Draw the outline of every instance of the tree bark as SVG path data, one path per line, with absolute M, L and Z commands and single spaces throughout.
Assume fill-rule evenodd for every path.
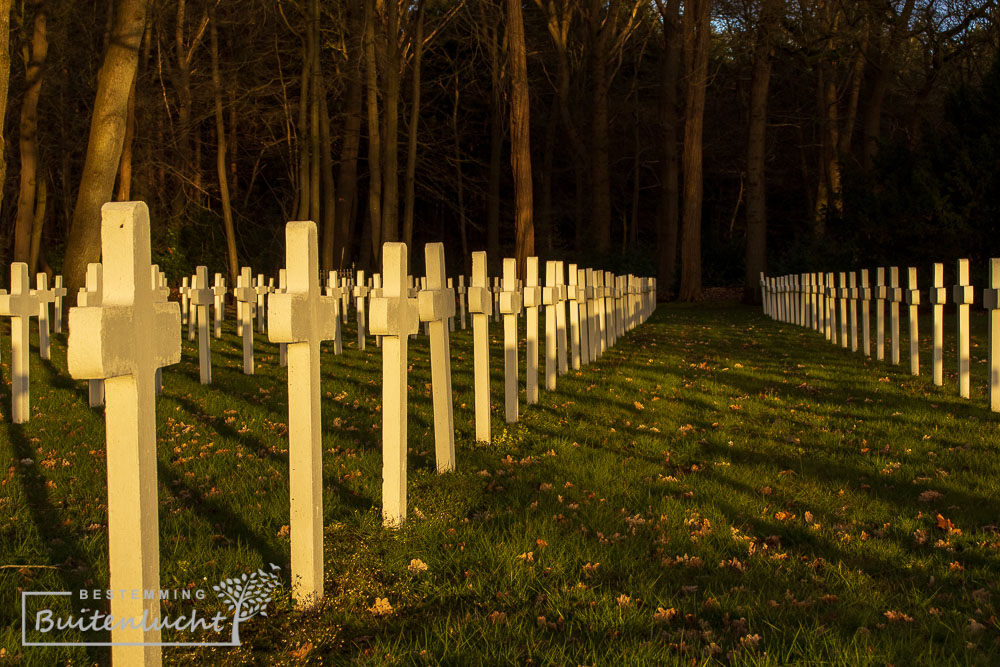
M 703 186 L 702 163 L 702 140 L 707 78 L 708 53 L 711 39 L 711 0 L 690 0 L 685 6 L 682 21 L 686 76 L 684 145 L 682 158 L 684 178 L 681 254 L 681 281 L 679 297 L 683 301 L 694 301 L 700 297 L 701 287 L 701 227 Z
M 413 39 L 414 54 L 413 59 L 411 112 L 409 121 L 407 159 L 405 178 L 403 233 L 403 240 L 408 248 L 412 248 L 414 217 L 415 195 L 415 175 L 418 138 L 418 128 L 420 113 L 421 81 L 421 65 L 423 49 L 424 1 L 418 0 L 415 31 Z
M 511 161 L 514 179 L 515 199 L 515 256 L 519 274 L 524 277 L 527 257 L 534 255 L 534 233 L 532 179 L 531 173 L 529 100 L 523 20 L 520 0 L 506 0 L 508 50 L 511 75 L 510 131 L 511 139 Z
M 353 243 L 354 215 L 357 193 L 357 166 L 361 134 L 363 93 L 362 67 L 364 48 L 364 22 L 358 17 L 361 10 L 358 0 L 348 0 L 348 24 L 350 37 L 347 69 L 347 88 L 345 96 L 345 115 L 341 153 L 337 176 L 336 211 L 336 228 L 333 259 L 337 269 L 343 269 L 350 261 Z M 362 255 L 368 250 L 363 246 Z
M 119 163 L 118 178 L 118 185 L 115 197 L 115 201 L 129 201 L 131 194 L 133 145 L 136 121 L 135 110 L 136 80 L 138 76 L 138 68 L 133 79 L 130 89 L 127 107 L 127 122 L 121 158 Z
M 371 239 L 371 254 L 375 266 L 379 265 L 382 239 L 381 215 L 382 188 L 381 149 L 378 108 L 378 66 L 375 54 L 375 28 L 376 14 L 374 4 L 376 0 L 367 0 L 365 4 L 365 39 L 368 141 L 367 154 L 369 166 L 369 223 Z
M 674 289 L 675 283 L 677 259 L 680 201 L 680 159 L 678 147 L 678 132 L 680 124 L 678 105 L 678 89 L 680 74 L 682 43 L 680 24 L 680 0 L 668 0 L 657 3 L 663 22 L 665 47 L 662 87 L 661 120 L 663 127 L 663 158 L 661 170 L 661 195 L 657 227 L 658 263 L 658 288 L 663 296 Z
M 383 110 L 384 124 L 383 149 L 383 194 L 381 229 L 383 241 L 399 241 L 398 180 L 398 129 L 400 82 L 400 62 L 398 38 L 399 27 L 398 6 L 396 0 L 386 0 L 386 16 L 383 49 L 384 54 L 383 79 L 385 85 Z
M 488 46 L 491 74 L 490 119 L 490 150 L 487 197 L 486 241 L 488 266 L 491 274 L 498 274 L 501 266 L 499 237 L 500 217 L 500 192 L 503 143 L 503 99 L 504 95 L 502 73 L 503 65 L 500 53 L 500 42 L 499 30 L 495 25 L 489 29 L 489 41 Z
M 10 74 L 10 47 L 9 43 L 11 0 L 0 0 L 0 128 L 5 125 L 8 98 Z M 0 132 L 0 185 L 6 182 L 7 163 L 6 154 L 7 141 L 5 132 Z M 0 204 L 2 204 L 4 188 L 0 187 Z
M 591 237 L 596 251 L 603 256 L 611 251 L 611 212 L 609 154 L 608 95 L 610 84 L 608 71 L 609 43 L 618 7 L 618 0 L 610 0 L 602 21 L 602 0 L 592 0 L 590 15 L 592 51 L 591 55 L 592 95 L 592 119 L 591 184 L 592 192 Z
M 239 267 L 227 174 L 226 135 L 222 97 L 222 85 L 219 67 L 219 53 L 216 21 L 212 20 L 210 26 L 210 50 L 215 112 L 217 147 L 217 171 L 227 250 L 229 284 L 235 285 L 239 274 Z
M 14 260 L 28 262 L 30 257 L 32 230 L 35 217 L 36 190 L 37 184 L 36 178 L 39 160 L 37 131 L 38 127 L 37 110 L 48 47 L 46 6 L 40 1 L 32 4 L 34 11 L 33 31 L 30 55 L 27 63 L 25 80 L 26 88 L 21 108 L 19 131 L 20 159 L 20 184 L 14 235 Z
M 35 190 L 36 201 L 34 207 L 31 235 L 30 251 L 28 260 L 29 270 L 29 276 L 34 276 L 38 271 L 42 237 L 47 209 L 47 180 L 43 171 L 37 181 L 37 186 Z
M 189 200 L 198 196 L 197 189 L 192 186 L 198 178 L 198 160 L 192 156 L 194 138 L 193 138 L 191 78 L 193 57 L 196 50 L 204 36 L 208 21 L 207 12 L 203 14 L 189 45 L 185 44 L 186 30 L 186 0 L 177 0 L 175 32 L 175 62 L 171 77 L 177 96 L 177 148 L 179 160 L 177 167 L 179 171 L 178 185 L 173 204 L 171 225 L 176 229 L 180 228 L 185 207 Z
M 897 15 L 893 13 L 887 36 L 875 41 L 879 49 L 876 56 L 872 59 L 875 73 L 864 117 L 864 141 L 863 168 L 870 171 L 874 165 L 874 158 L 877 153 L 881 127 L 881 111 L 888 88 L 895 74 L 895 55 L 898 50 L 900 42 L 909 29 L 909 22 L 916 0 L 906 0 L 901 12 Z
M 117 7 L 112 37 L 100 71 L 92 116 L 87 150 L 68 240 L 64 268 L 69 294 L 75 294 L 84 285 L 87 263 L 100 261 L 101 206 L 111 198 L 127 123 L 128 94 L 136 71 L 139 49 L 144 27 L 147 0 L 120 0 Z
M 320 19 L 319 0 L 312 0 L 310 4 L 311 8 L 311 19 L 309 25 L 309 29 L 312 40 L 312 46 L 310 54 L 312 61 L 311 72 L 309 142 L 310 146 L 309 185 L 309 218 L 318 226 L 321 222 L 320 202 L 321 198 L 320 187 L 320 98 L 325 94 L 324 90 L 322 72 L 320 66 L 320 50 L 321 40 L 319 26 Z
M 312 48 L 313 36 L 311 31 L 307 31 L 306 42 L 303 46 L 303 63 L 301 76 L 300 95 L 297 124 L 298 176 L 298 194 L 296 212 L 294 217 L 298 220 L 305 220 L 309 218 L 310 196 L 310 150 L 311 146 L 310 117 L 311 100 L 309 96 L 313 61 L 312 54 Z
M 336 193 L 333 173 L 332 148 L 332 142 L 328 108 L 325 92 L 320 101 L 320 136 L 321 152 L 320 156 L 322 181 L 322 200 L 321 207 L 323 244 L 322 249 L 322 269 L 325 274 L 334 268 L 334 249 L 336 245 Z
M 753 55 L 750 90 L 747 151 L 747 201 L 746 205 L 747 235 L 745 260 L 746 266 L 744 289 L 744 301 L 751 303 L 760 303 L 760 273 L 766 271 L 766 242 L 767 230 L 765 169 L 768 90 L 773 56 L 773 48 L 771 42 L 771 22 L 774 17 L 773 6 L 775 0 L 771 0 L 763 5 L 757 29 L 757 42 Z

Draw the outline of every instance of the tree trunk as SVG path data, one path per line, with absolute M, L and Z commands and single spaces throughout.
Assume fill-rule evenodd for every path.
M 5 125 L 8 98 L 10 74 L 10 47 L 9 43 L 11 0 L 0 0 L 0 128 Z M 6 180 L 7 165 L 6 154 L 7 141 L 5 132 L 0 132 L 0 184 L 4 184 Z M 2 203 L 4 189 L 0 186 L 0 203 Z
M 602 22 L 601 13 L 602 0 L 592 0 L 590 15 L 593 47 L 591 55 L 592 93 L 592 120 L 591 183 L 592 191 L 591 236 L 596 251 L 603 256 L 611 251 L 611 213 L 609 157 L 608 98 L 609 85 L 608 64 L 609 39 L 611 35 L 613 18 L 617 10 L 617 0 L 611 0 Z
M 501 265 L 499 237 L 500 217 L 500 193 L 503 144 L 503 100 L 504 96 L 502 74 L 503 65 L 501 61 L 498 29 L 494 28 L 489 31 L 490 40 L 488 44 L 491 74 L 490 121 L 490 151 L 487 198 L 486 238 L 488 266 L 490 274 L 499 274 Z
M 138 54 L 144 27 L 147 0 L 118 0 L 112 37 L 99 74 L 86 155 L 68 240 L 64 269 L 69 293 L 74 294 L 85 285 L 86 264 L 99 261 L 101 250 L 101 206 L 111 198 L 126 129 L 128 96 L 137 66 Z
M 312 0 L 311 4 L 312 16 L 309 27 L 312 38 L 312 47 L 310 55 L 312 59 L 310 97 L 310 114 L 309 137 L 310 150 L 309 181 L 309 217 L 317 226 L 321 223 L 320 202 L 320 98 L 325 94 L 322 73 L 320 66 L 320 57 L 319 0 Z
M 881 127 L 881 112 L 887 90 L 895 74 L 895 64 L 894 57 L 899 48 L 900 42 L 909 29 L 909 22 L 916 0 L 906 0 L 900 14 L 893 16 L 887 37 L 875 42 L 880 42 L 877 56 L 871 59 L 874 65 L 875 73 L 865 113 L 864 124 L 864 141 L 863 168 L 870 171 L 874 165 L 874 158 L 877 153 Z
M 198 197 L 198 190 L 193 185 L 199 177 L 197 157 L 193 158 L 193 138 L 191 78 L 193 56 L 204 34 L 208 21 L 208 14 L 204 13 L 189 44 L 185 45 L 186 29 L 186 0 L 178 0 L 176 9 L 175 40 L 175 65 L 170 75 L 177 94 L 177 131 L 178 169 L 179 173 L 177 190 L 173 201 L 171 226 L 176 230 L 181 226 L 185 208 L 190 200 Z
M 508 50 L 510 66 L 511 95 L 510 114 L 511 158 L 515 195 L 515 256 L 519 274 L 524 277 L 527 257 L 534 255 L 534 237 L 532 175 L 531 170 L 529 100 L 523 20 L 520 0 L 506 0 Z
M 463 176 L 460 143 L 460 137 L 458 129 L 458 114 L 460 93 L 458 83 L 458 71 L 454 73 L 455 83 L 453 98 L 453 107 L 451 117 L 451 124 L 453 135 L 453 156 L 455 165 L 456 177 L 457 200 L 460 236 L 465 276 L 471 273 L 470 258 L 468 254 L 467 225 L 464 198 L 464 181 Z
M 747 202 L 746 206 L 747 234 L 745 264 L 744 301 L 751 303 L 760 303 L 760 273 L 766 271 L 766 240 L 767 230 L 765 168 L 768 89 L 773 55 L 770 34 L 772 14 L 766 3 L 760 16 L 757 34 L 758 42 L 754 50 L 751 76 L 747 152 Z
M 309 218 L 310 196 L 310 156 L 309 152 L 311 147 L 310 116 L 311 100 L 309 96 L 313 61 L 312 54 L 313 35 L 311 31 L 307 31 L 306 43 L 303 47 L 303 63 L 301 77 L 300 97 L 297 124 L 297 139 L 296 144 L 298 151 L 298 201 L 294 218 L 298 220 L 305 220 Z
M 320 99 L 320 157 L 322 177 L 322 202 L 321 207 L 323 244 L 322 249 L 322 269 L 325 275 L 334 268 L 334 251 L 336 244 L 336 193 L 333 172 L 331 131 L 326 97 L 325 93 Z
M 210 50 L 215 112 L 216 133 L 217 141 L 217 171 L 227 250 L 227 263 L 230 285 L 235 285 L 239 274 L 239 268 L 227 173 L 226 136 L 222 98 L 222 85 L 219 67 L 219 54 L 216 21 L 212 20 L 210 26 Z
M 336 228 L 334 247 L 334 262 L 337 268 L 342 269 L 349 263 L 352 250 L 357 191 L 357 167 L 362 121 L 363 87 L 362 73 L 364 24 L 358 15 L 361 10 L 358 0 L 348 0 L 348 22 L 351 38 L 349 45 L 347 72 L 347 84 L 341 156 L 337 173 Z M 368 248 L 362 247 L 362 255 Z
M 382 239 L 381 220 L 382 181 L 380 136 L 378 110 L 378 67 L 375 55 L 375 28 L 376 14 L 374 4 L 376 0 L 366 0 L 365 5 L 365 37 L 368 142 L 367 153 L 369 168 L 369 223 L 371 239 L 371 253 L 375 266 L 379 265 Z
M 127 122 L 121 158 L 119 163 L 118 180 L 118 185 L 115 197 L 115 201 L 129 201 L 131 194 L 133 144 L 136 124 L 135 111 L 136 80 L 138 76 L 138 67 L 130 88 L 127 108 Z
M 556 134 L 558 127 L 558 101 L 554 95 L 553 100 L 546 121 L 545 140 L 543 146 L 543 163 L 541 175 L 541 207 L 540 222 L 541 232 L 544 238 L 545 253 L 551 254 L 554 246 L 555 225 L 553 211 L 553 197 L 552 193 Z
M 681 281 L 679 297 L 682 301 L 693 301 L 699 298 L 701 290 L 701 226 L 703 185 L 702 164 L 702 142 L 707 76 L 708 53 L 711 39 L 711 0 L 690 0 L 685 5 L 682 22 L 683 27 L 686 76 L 684 144 L 682 157 L 684 180 L 681 252 Z
M 46 6 L 40 1 L 33 3 L 34 17 L 30 57 L 26 66 L 25 92 L 21 108 L 19 132 L 20 158 L 20 184 L 14 235 L 14 261 L 28 262 L 30 257 L 32 229 L 35 217 L 34 211 L 36 200 L 36 177 L 38 169 L 37 110 L 48 46 L 46 20 Z
M 383 80 L 385 85 L 384 96 L 383 177 L 383 194 L 381 229 L 383 241 L 399 241 L 398 206 L 398 125 L 400 85 L 400 63 L 398 39 L 399 25 L 397 1 L 389 0 L 385 3 L 386 17 L 383 48 L 385 57 L 383 71 Z
M 403 240 L 408 248 L 412 248 L 414 217 L 415 195 L 415 177 L 421 90 L 421 64 L 423 48 L 423 42 L 424 0 L 419 0 L 417 9 L 415 33 L 413 41 L 414 54 L 412 80 L 412 91 L 411 110 L 408 131 L 408 145 L 405 178 Z
M 38 271 L 42 236 L 47 210 L 47 180 L 43 171 L 37 181 L 36 194 L 32 225 L 30 249 L 28 261 L 29 269 L 29 276 L 34 276 Z
M 663 131 L 661 174 L 661 196 L 659 205 L 657 231 L 657 252 L 659 258 L 657 268 L 659 294 L 665 296 L 674 289 L 676 273 L 680 206 L 680 192 L 678 134 L 680 123 L 678 104 L 678 88 L 680 75 L 681 57 L 680 0 L 669 0 L 665 3 L 657 2 L 664 26 L 664 58 L 661 105 L 661 119 Z

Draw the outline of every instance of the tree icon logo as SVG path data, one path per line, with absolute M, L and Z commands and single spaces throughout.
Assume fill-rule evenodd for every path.
M 240 577 L 226 579 L 211 588 L 222 598 L 233 615 L 231 642 L 234 646 L 240 644 L 239 631 L 240 624 L 256 615 L 267 616 L 266 607 L 272 596 L 273 590 L 281 584 L 277 573 L 281 568 L 271 562 L 269 572 L 259 569 L 250 575 L 244 574 Z

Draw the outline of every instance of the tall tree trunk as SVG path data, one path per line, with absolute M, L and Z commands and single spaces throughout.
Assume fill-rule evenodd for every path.
M 408 248 L 412 248 L 414 217 L 415 195 L 415 175 L 418 140 L 418 126 L 420 114 L 421 80 L 421 65 L 423 49 L 424 1 L 419 0 L 417 8 L 416 25 L 413 43 L 414 52 L 413 61 L 411 113 L 409 121 L 407 159 L 405 178 L 403 233 L 403 240 Z
M 9 43 L 11 0 L 0 0 L 0 128 L 4 127 L 5 123 L 8 98 L 10 74 L 10 47 Z M 4 184 L 6 180 L 7 164 L 6 153 L 7 141 L 5 132 L 0 132 L 0 184 Z M 3 187 L 0 187 L 0 203 L 2 203 L 3 195 Z
M 175 63 L 170 75 L 177 95 L 177 142 L 179 181 L 172 207 L 171 225 L 176 231 L 181 226 L 185 208 L 190 200 L 198 198 L 199 194 L 194 184 L 199 179 L 198 160 L 193 154 L 195 129 L 192 122 L 192 107 L 191 76 L 194 53 L 203 38 L 208 21 L 207 12 L 203 14 L 189 44 L 185 44 L 186 30 L 186 0 L 177 0 L 175 31 Z
M 376 0 L 365 0 L 365 43 L 368 141 L 367 154 L 369 166 L 369 205 L 368 209 L 371 245 L 371 253 L 375 266 L 378 266 L 381 255 L 382 231 L 381 224 L 382 214 L 381 210 L 382 190 L 381 147 L 378 108 L 378 68 L 376 56 L 375 33 L 376 14 L 374 4 Z
M 383 183 L 383 194 L 381 229 L 383 242 L 399 240 L 398 182 L 398 129 L 400 82 L 400 63 L 398 38 L 399 28 L 398 5 L 396 1 L 390 0 L 385 3 L 386 15 L 383 49 L 385 57 L 383 71 L 384 90 Z
M 332 148 L 332 142 L 328 108 L 325 93 L 320 99 L 320 129 L 322 185 L 322 201 L 321 208 L 323 237 L 322 256 L 322 268 L 324 275 L 329 271 L 334 269 L 334 250 L 336 243 L 336 193 L 333 173 Z
M 317 226 L 321 223 L 320 204 L 320 106 L 320 99 L 325 94 L 322 73 L 320 66 L 320 52 L 321 40 L 319 26 L 320 19 L 319 0 L 312 0 L 310 4 L 312 16 L 309 26 L 310 33 L 312 37 L 312 46 L 310 55 L 312 59 L 310 97 L 310 115 L 309 136 L 310 154 L 309 177 L 310 182 L 309 191 L 309 217 Z
M 703 182 L 702 166 L 702 140 L 707 79 L 708 54 L 711 38 L 711 0 L 690 0 L 685 5 L 682 22 L 684 45 L 686 77 L 684 142 L 682 161 L 684 180 L 681 250 L 681 281 L 679 297 L 682 301 L 692 301 L 699 298 L 701 290 L 701 237 Z
M 886 93 L 895 74 L 895 62 L 894 57 L 904 36 L 909 30 L 909 22 L 916 0 L 906 0 L 899 15 L 894 14 L 888 29 L 888 35 L 876 40 L 878 51 L 875 57 L 869 59 L 873 64 L 875 73 L 864 117 L 864 142 L 863 167 L 870 171 L 874 165 L 874 158 L 877 153 L 881 127 L 881 113 Z
M 511 138 L 511 161 L 513 173 L 515 194 L 515 256 L 519 274 L 524 277 L 527 257 L 534 255 L 534 233 L 532 179 L 530 147 L 530 108 L 523 20 L 520 0 L 506 0 L 508 50 L 511 74 L 510 132 Z
M 34 276 L 38 271 L 42 237 L 47 209 L 47 179 L 43 170 L 40 170 L 40 176 L 37 181 L 36 194 L 32 225 L 30 249 L 28 261 L 29 269 L 29 275 Z
M 100 261 L 101 206 L 111 198 L 127 123 L 128 94 L 136 71 L 139 49 L 144 28 L 147 0 L 118 0 L 112 37 L 99 73 L 86 155 L 68 240 L 64 268 L 69 294 L 75 294 L 84 285 L 87 263 Z
M 457 70 L 454 74 L 455 83 L 453 97 L 453 105 L 451 117 L 451 124 L 453 135 L 453 157 L 455 165 L 456 175 L 457 202 L 458 210 L 460 238 L 464 263 L 464 275 L 470 275 L 471 271 L 470 263 L 471 259 L 468 252 L 467 225 L 464 196 L 464 184 L 460 144 L 461 140 L 458 129 L 458 114 L 460 93 L 458 82 L 458 74 Z
M 680 75 L 682 44 L 680 25 L 680 0 L 668 0 L 664 2 L 658 1 L 657 6 L 663 20 L 664 48 L 664 61 L 661 84 L 661 121 L 663 129 L 662 161 L 661 166 L 661 194 L 658 213 L 657 236 L 657 253 L 659 258 L 657 269 L 659 294 L 665 295 L 674 289 L 677 263 L 680 201 L 680 157 L 678 147 L 678 138 L 680 123 L 678 104 L 678 90 Z
M 306 42 L 303 46 L 303 63 L 301 76 L 300 97 L 297 124 L 297 139 L 296 144 L 298 152 L 298 201 L 294 218 L 298 220 L 305 220 L 309 218 L 311 177 L 310 176 L 310 150 L 311 146 L 310 117 L 311 100 L 309 96 L 312 76 L 312 67 L 313 63 L 312 52 L 313 35 L 311 31 L 307 31 Z
M 118 185 L 115 197 L 115 201 L 129 201 L 131 194 L 132 170 L 133 140 L 134 142 L 136 120 L 135 113 L 136 80 L 138 76 L 138 67 L 130 88 L 127 108 L 127 122 L 121 157 L 119 164 L 118 179 Z
M 770 38 L 773 12 L 769 11 L 774 4 L 774 0 L 764 3 L 761 13 L 757 30 L 757 44 L 754 50 L 751 76 L 747 150 L 747 202 L 746 207 L 747 233 L 745 263 L 744 302 L 759 303 L 761 297 L 759 284 L 760 273 L 766 270 L 766 243 L 767 229 L 765 168 L 768 89 L 773 56 L 773 50 Z
M 504 66 L 500 56 L 499 29 L 494 27 L 489 30 L 489 41 L 488 46 L 491 74 L 490 123 L 490 152 L 487 197 L 486 239 L 488 266 L 491 274 L 498 274 L 501 266 L 499 237 L 500 219 L 500 189 L 504 131 L 503 102 L 504 97 L 502 71 Z
M 556 133 L 558 129 L 558 100 L 553 96 L 552 104 L 546 119 L 546 132 L 543 147 L 543 163 L 541 175 L 541 207 L 540 222 L 541 232 L 544 238 L 545 253 L 551 254 L 554 246 L 555 226 L 553 211 L 553 182 L 554 160 Z
M 611 251 L 611 213 L 609 155 L 608 94 L 610 84 L 608 70 L 608 51 L 614 16 L 618 9 L 618 0 L 610 0 L 603 22 L 601 19 L 603 0 L 593 0 L 590 14 L 593 50 L 591 54 L 592 94 L 592 118 L 591 185 L 592 191 L 591 234 L 595 250 L 604 256 Z
M 210 50 L 215 112 L 217 147 L 217 171 L 227 250 L 229 284 L 235 285 L 239 274 L 239 267 L 227 174 L 226 135 L 222 97 L 222 85 L 219 67 L 219 53 L 216 21 L 212 20 L 210 26 Z
M 347 85 L 344 111 L 345 115 L 341 153 L 337 176 L 336 227 L 333 261 L 337 268 L 342 269 L 349 264 L 351 257 L 357 194 L 357 166 L 361 132 L 363 95 L 362 64 L 364 60 L 364 24 L 360 17 L 361 10 L 358 0 L 348 0 L 348 23 L 350 37 L 347 68 Z M 362 254 L 367 253 L 367 248 L 362 246 Z
M 34 15 L 31 50 L 26 69 L 26 89 L 21 108 L 19 132 L 20 158 L 20 184 L 14 235 L 14 250 L 13 257 L 15 261 L 29 261 L 36 194 L 36 178 L 39 162 L 37 131 L 38 127 L 37 112 L 48 46 L 46 8 L 42 1 L 32 3 Z

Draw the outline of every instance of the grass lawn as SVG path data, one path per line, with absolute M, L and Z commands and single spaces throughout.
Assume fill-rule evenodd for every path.
M 1000 572 L 998 422 L 985 403 L 985 316 L 974 314 L 973 400 L 956 396 L 954 351 L 946 352 L 946 387 L 931 385 L 929 340 L 923 346 L 922 377 L 910 377 L 905 339 L 900 367 L 870 360 L 827 343 L 820 334 L 770 320 L 755 309 L 729 304 L 665 305 L 597 362 L 560 378 L 557 393 L 542 392 L 539 406 L 522 406 L 519 425 L 503 425 L 501 326 L 493 323 L 493 443 L 473 442 L 472 330 L 452 334 L 458 470 L 440 477 L 435 472 L 427 340 L 421 335 L 410 347 L 409 519 L 398 533 L 381 528 L 380 353 L 373 343 L 358 352 L 353 322 L 344 333 L 344 355 L 323 355 L 324 491 L 326 597 L 314 612 L 294 611 L 285 585 L 267 611 L 243 624 L 239 649 L 165 648 L 166 664 L 512 664 L 523 665 L 736 664 L 939 665 L 1000 663 Z M 182 363 L 164 371 L 165 392 L 158 402 L 161 587 L 207 590 L 198 612 L 226 611 L 210 588 L 221 579 L 276 563 L 288 584 L 287 384 L 275 347 L 257 336 L 257 375 L 242 375 L 240 344 L 229 318 L 222 341 L 213 341 L 213 385 L 199 385 L 196 345 L 185 340 Z M 107 663 L 108 649 L 21 648 L 20 591 L 103 589 L 108 581 L 105 457 L 102 412 L 87 407 L 86 386 L 65 373 L 65 336 L 55 336 L 51 363 L 31 354 L 32 420 L 22 427 L 9 423 L 9 341 L 4 321 L 0 456 L 8 468 L 0 483 L 0 565 L 48 566 L 0 568 L 0 663 L 40 665 Z M 192 602 L 169 602 L 166 613 L 189 612 Z M 954 322 L 948 319 L 945 342 L 953 348 Z

